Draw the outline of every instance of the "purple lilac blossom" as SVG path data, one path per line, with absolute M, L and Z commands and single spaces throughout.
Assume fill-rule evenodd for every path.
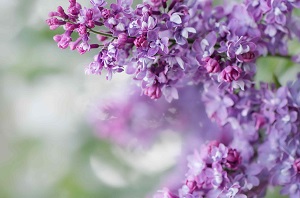
M 63 26 L 66 32 L 53 38 L 63 50 L 69 46 L 72 50 L 76 49 L 81 54 L 97 49 L 99 54 L 105 54 L 109 51 L 108 56 L 98 56 L 98 63 L 107 63 L 100 67 L 108 72 L 107 79 L 111 79 L 113 74 L 124 71 L 130 65 L 131 74 L 138 84 L 144 84 L 141 88 L 145 94 L 156 100 L 163 95 L 169 102 L 177 98 L 176 91 L 178 87 L 193 83 L 216 81 L 220 84 L 220 88 L 235 90 L 243 89 L 250 85 L 249 81 L 253 81 L 256 59 L 267 54 L 287 55 L 287 46 L 286 42 L 290 36 L 290 32 L 297 37 L 299 32 L 291 14 L 293 9 L 299 7 L 299 2 L 278 0 L 274 1 L 246 1 L 242 3 L 232 2 L 225 5 L 214 6 L 212 1 L 172 1 L 168 3 L 164 0 L 149 0 L 132 8 L 132 1 L 120 0 L 109 6 L 105 0 L 91 0 L 89 8 L 84 8 L 75 0 L 71 0 L 66 13 L 60 5 L 56 11 L 50 13 L 47 22 L 51 30 Z M 100 43 L 90 43 L 94 40 L 90 38 L 94 33 L 105 37 L 107 41 Z M 101 74 L 90 69 L 97 64 L 93 61 L 87 68 L 87 74 Z M 177 76 L 173 73 L 179 73 L 178 78 L 169 79 L 168 73 L 172 73 L 172 77 Z M 148 90 L 158 90 L 154 97 Z M 162 72 L 157 73 L 153 68 L 158 66 Z M 158 80 L 164 72 L 165 80 Z M 160 64 L 157 60 L 164 60 L 165 64 Z M 179 65 L 182 70 L 177 70 Z M 221 79 L 215 77 L 219 75 Z M 150 80 L 146 76 L 151 76 Z
M 246 0 L 242 2 L 229 1 L 220 5 L 214 5 L 212 0 L 199 1 L 189 0 L 185 1 L 175 0 L 147 0 L 133 8 L 131 0 L 120 0 L 108 6 L 105 0 L 90 0 L 91 7 L 83 7 L 75 0 L 69 0 L 70 5 L 65 11 L 60 5 L 55 12 L 50 12 L 46 22 L 51 30 L 63 27 L 65 32 L 53 37 L 59 48 L 77 50 L 80 54 L 89 53 L 96 50 L 94 59 L 86 68 L 86 73 L 101 75 L 104 70 L 109 81 L 115 73 L 125 72 L 133 78 L 144 96 L 131 95 L 121 101 L 103 106 L 97 112 L 104 116 L 102 120 L 91 119 L 101 137 L 110 137 L 119 143 L 128 143 L 134 139 L 151 140 L 163 129 L 172 125 L 172 129 L 195 135 L 194 142 L 202 143 L 209 139 L 217 139 L 202 147 L 201 151 L 195 150 L 194 155 L 188 158 L 188 170 L 181 186 L 177 191 L 165 189 L 159 192 L 155 197 L 173 198 L 184 197 L 239 197 L 264 197 L 267 185 L 282 186 L 281 193 L 295 198 L 300 196 L 300 137 L 299 130 L 300 122 L 299 75 L 295 82 L 277 88 L 270 84 L 261 84 L 258 90 L 254 85 L 254 77 L 256 73 L 256 59 L 267 55 L 291 57 L 293 61 L 299 62 L 299 55 L 288 56 L 288 41 L 295 38 L 300 39 L 299 17 L 293 16 L 294 8 L 300 8 L 300 0 Z M 209 137 L 204 132 L 211 127 L 218 132 Z M 97 35 L 98 41 L 92 39 L 93 33 Z M 203 128 L 204 122 L 209 124 Z M 207 115 L 203 116 L 204 108 Z M 193 91 L 186 91 L 192 87 Z M 185 94 L 191 98 L 186 99 Z
M 222 197 L 233 197 L 246 198 L 254 192 L 259 190 L 263 195 L 267 189 L 263 182 L 260 182 L 262 175 L 262 169 L 253 165 L 244 164 L 242 158 L 237 150 L 215 141 L 213 141 L 206 144 L 199 150 L 195 150 L 193 155 L 188 158 L 188 170 L 181 188 L 176 191 L 173 191 L 173 194 L 177 194 L 179 198 L 192 197 L 192 198 L 205 197 L 209 198 Z M 234 170 L 227 166 L 230 160 L 234 161 Z M 166 193 L 170 190 L 164 189 Z M 154 195 L 155 198 L 158 195 Z

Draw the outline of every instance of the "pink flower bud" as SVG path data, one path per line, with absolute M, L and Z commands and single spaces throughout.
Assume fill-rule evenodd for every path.
M 155 85 L 153 85 L 150 87 L 145 88 L 144 90 L 144 94 L 148 96 L 152 99 L 156 99 L 160 98 L 162 94 L 161 90 L 159 86 L 154 84 Z
M 227 66 L 227 67 L 223 69 L 223 70 L 220 74 L 220 78 L 226 82 L 230 82 L 238 80 L 240 78 L 240 74 L 242 71 L 239 67 L 235 66 Z
M 229 148 L 229 149 L 226 160 L 225 165 L 228 168 L 234 170 L 236 170 L 241 163 L 241 157 L 239 153 L 236 149 L 233 149 Z
M 138 47 L 144 47 L 148 46 L 148 43 L 145 36 L 141 35 L 142 36 L 137 37 L 134 41 L 135 46 Z
M 218 61 L 215 60 L 215 59 L 208 57 L 204 58 L 201 60 L 204 61 L 206 64 L 204 66 L 208 73 L 215 73 L 220 71 L 221 69 L 219 64 Z
M 256 119 L 255 127 L 257 130 L 261 128 L 262 126 L 266 124 L 267 120 L 266 120 L 265 116 L 261 115 L 256 113 L 255 115 L 254 113 L 254 116 Z
M 110 15 L 110 10 L 109 10 L 105 8 L 101 11 L 101 14 L 104 19 L 108 19 Z
M 240 60 L 240 58 L 242 62 L 250 62 L 256 58 L 256 54 L 255 53 L 250 51 L 251 52 L 249 52 L 239 55 L 238 59 Z
M 197 187 L 197 182 L 194 180 L 188 180 L 190 179 L 186 180 L 186 185 L 189 189 L 189 192 L 192 193 Z
M 295 160 L 293 166 L 295 171 L 299 174 L 300 172 L 300 158 L 299 158 Z
M 127 34 L 123 33 L 120 33 L 118 36 L 117 44 L 122 46 L 122 45 L 126 44 L 127 38 Z

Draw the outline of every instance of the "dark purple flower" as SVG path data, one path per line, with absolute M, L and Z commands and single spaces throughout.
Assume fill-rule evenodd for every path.
M 300 158 L 299 158 L 295 160 L 293 165 L 294 169 L 297 174 L 300 174 Z
M 135 46 L 139 47 L 143 47 L 144 48 L 148 47 L 148 42 L 146 38 L 146 36 L 142 35 L 138 37 L 134 40 L 134 42 Z
M 239 67 L 235 66 L 228 66 L 224 68 L 220 74 L 219 77 L 220 80 L 227 82 L 237 81 L 240 77 L 240 75 L 242 71 Z
M 225 164 L 226 168 L 228 168 L 232 170 L 236 170 L 241 163 L 241 157 L 239 152 L 235 149 L 229 148 L 228 153 L 227 155 Z

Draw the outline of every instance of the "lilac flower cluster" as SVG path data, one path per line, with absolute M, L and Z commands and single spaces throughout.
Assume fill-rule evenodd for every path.
M 219 89 L 217 83 L 209 85 L 204 89 L 203 98 L 207 114 L 211 120 L 214 120 L 220 127 L 229 128 L 231 140 L 228 147 L 220 143 L 212 142 L 202 148 L 200 152 L 196 151 L 193 156 L 189 158 L 188 166 L 189 170 L 186 175 L 184 185 L 178 191 L 177 195 L 171 194 L 167 188 L 158 192 L 155 198 L 166 197 L 170 198 L 193 197 L 264 197 L 267 186 L 282 186 L 281 194 L 295 198 L 300 196 L 300 121 L 299 117 L 300 109 L 300 74 L 297 80 L 279 88 L 275 88 L 273 85 L 261 84 L 260 89 L 251 88 L 244 92 L 234 93 Z
M 222 198 L 233 197 L 240 198 L 253 197 L 254 194 L 258 197 L 262 196 L 266 190 L 266 182 L 263 168 L 254 164 L 244 163 L 241 155 L 237 150 L 215 141 L 212 141 L 201 148 L 200 151 L 196 150 L 193 155 L 189 157 L 188 167 L 188 171 L 185 177 L 185 181 L 184 183 L 177 193 L 173 193 L 169 190 L 165 188 L 164 190 L 158 192 L 153 198 L 200 198 L 204 197 L 211 198 L 215 198 L 219 197 Z
M 189 84 L 210 81 L 217 81 L 221 87 L 232 89 L 243 89 L 250 86 L 255 72 L 255 61 L 258 57 L 270 54 L 287 55 L 287 40 L 294 34 L 299 36 L 298 28 L 293 26 L 295 20 L 291 16 L 292 9 L 300 7 L 299 1 L 283 0 L 265 1 L 261 0 L 247 1 L 241 4 L 231 3 L 220 6 L 213 6 L 213 1 L 199 1 L 189 0 L 185 1 L 149 0 L 132 8 L 132 0 L 118 0 L 116 4 L 111 4 L 109 8 L 105 7 L 107 3 L 103 0 L 91 0 L 91 8 L 84 8 L 75 0 L 70 0 L 70 5 L 66 13 L 62 7 L 58 7 L 57 12 L 51 12 L 47 21 L 52 30 L 60 26 L 64 27 L 65 33 L 53 37 L 59 47 L 64 49 L 68 47 L 73 50 L 77 49 L 82 54 L 93 49 L 98 48 L 99 53 L 95 56 L 94 61 L 87 66 L 86 73 L 91 74 L 101 74 L 103 70 L 107 70 L 107 79 L 111 79 L 113 73 L 125 71 L 136 79 L 144 94 L 155 100 L 163 95 L 167 100 L 178 99 L 178 93 L 177 88 Z M 91 42 L 90 33 L 97 33 L 100 44 Z M 72 34 L 77 33 L 78 37 L 74 42 Z
M 100 74 L 105 70 L 107 80 L 111 79 L 114 73 L 124 72 L 132 76 L 141 90 L 115 103 L 111 102 L 106 106 L 101 105 L 91 119 L 98 134 L 103 137 L 109 137 L 122 144 L 131 142 L 135 138 L 144 143 L 155 138 L 164 128 L 183 132 L 184 136 L 191 136 L 199 144 L 208 140 L 211 141 L 189 157 L 187 173 L 180 183 L 180 188 L 164 189 L 156 194 L 154 198 L 169 198 L 264 197 L 268 186 L 282 186 L 281 193 L 294 198 L 300 198 L 300 78 L 284 86 L 262 83 L 258 89 L 254 86 L 257 59 L 264 56 L 275 56 L 290 59 L 299 63 L 299 55 L 292 56 L 288 54 L 288 41 L 295 38 L 300 39 L 300 18 L 294 15 L 295 8 L 300 8 L 300 0 L 246 0 L 242 2 L 226 1 L 216 6 L 212 0 L 147 0 L 133 8 L 131 0 L 120 0 L 108 6 L 104 0 L 90 0 L 91 8 L 84 8 L 75 0 L 69 0 L 70 4 L 66 12 L 60 5 L 56 11 L 50 13 L 47 22 L 51 30 L 63 26 L 65 33 L 53 37 L 59 48 L 69 48 L 83 54 L 92 50 L 98 50 L 94 59 L 86 68 L 86 74 Z M 96 34 L 97 41 L 91 38 L 91 34 Z M 196 146 L 188 142 L 185 146 Z M 163 95 L 166 100 L 158 100 Z M 103 116 L 99 120 L 99 112 Z

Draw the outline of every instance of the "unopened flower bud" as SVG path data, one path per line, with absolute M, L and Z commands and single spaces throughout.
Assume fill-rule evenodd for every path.
M 122 46 L 122 45 L 126 44 L 127 38 L 127 34 L 123 33 L 120 33 L 118 36 L 117 44 Z
M 101 14 L 104 19 L 108 19 L 110 15 L 110 10 L 109 10 L 105 8 L 103 10 L 102 8 Z
M 138 47 L 145 47 L 149 44 L 148 43 L 145 36 L 141 35 L 142 36 L 137 37 L 134 41 L 135 46 Z
M 205 64 L 204 66 L 208 73 L 215 73 L 220 71 L 221 70 L 220 65 L 217 60 L 214 59 L 209 57 L 206 57 L 202 59 L 203 62 L 204 60 Z
M 239 67 L 235 66 L 227 66 L 227 67 L 223 69 L 224 70 L 220 73 L 220 77 L 223 81 L 227 82 L 230 82 L 238 80 L 240 78 L 240 74 L 242 71 Z
M 155 85 L 153 85 L 150 87 L 145 88 L 144 90 L 144 94 L 148 96 L 152 99 L 156 99 L 160 98 L 162 94 L 161 90 L 159 86 L 154 84 Z
M 226 160 L 225 165 L 228 168 L 234 170 L 236 170 L 241 162 L 241 157 L 239 153 L 236 149 L 233 149 L 229 148 L 229 149 Z

